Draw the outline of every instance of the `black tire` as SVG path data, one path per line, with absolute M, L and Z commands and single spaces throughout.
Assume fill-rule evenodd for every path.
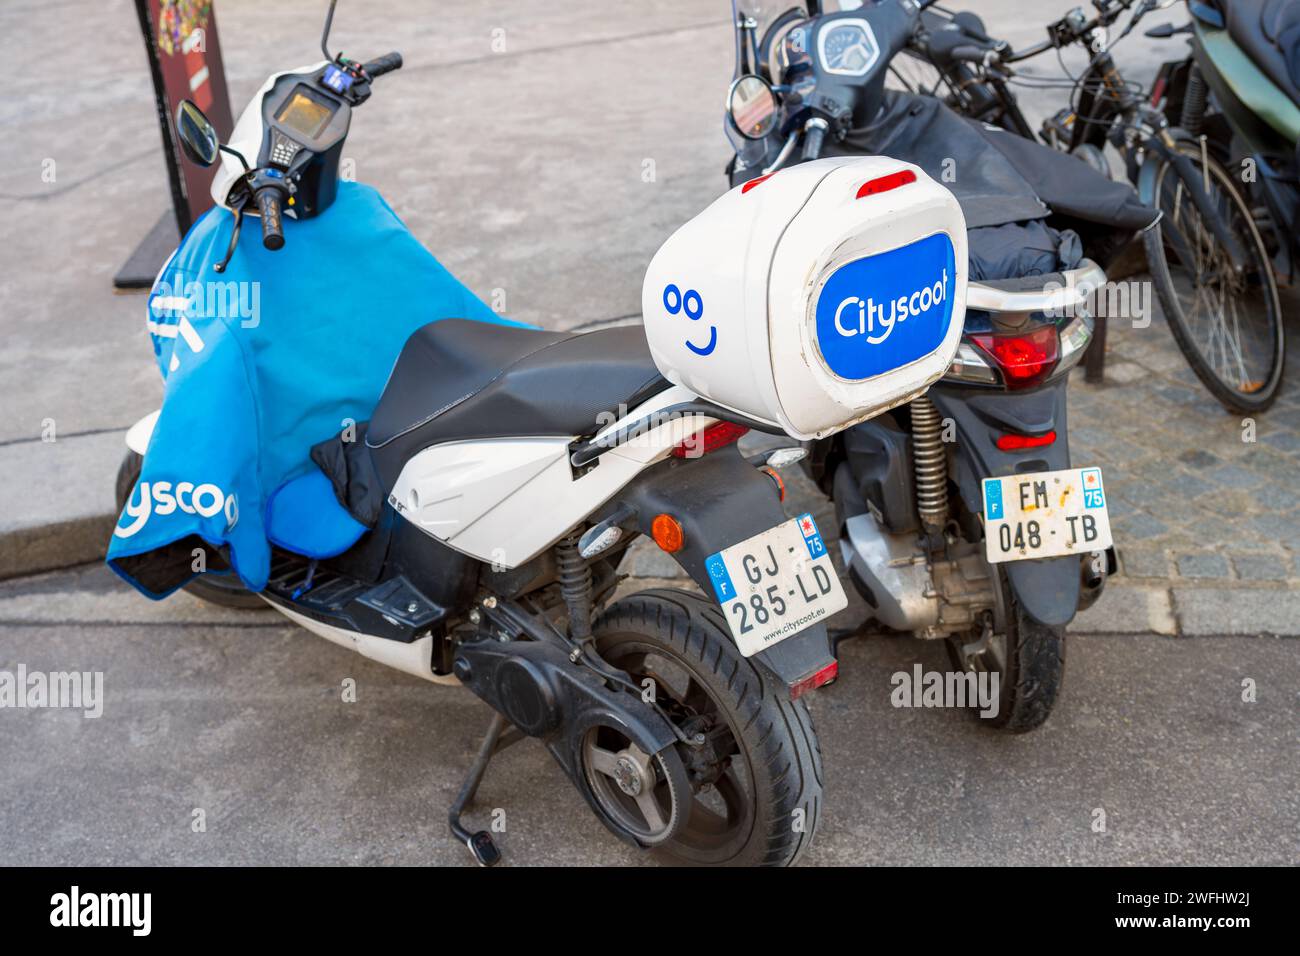
M 256 594 L 248 591 L 234 574 L 225 575 L 205 574 L 195 578 L 183 586 L 183 590 L 204 601 L 225 607 L 239 609 L 264 609 L 268 605 Z M 139 478 L 142 466 L 142 456 L 132 450 L 128 450 L 119 468 L 116 480 L 116 499 L 119 512 L 123 509 Z
M 1189 230 L 1181 224 L 1191 216 L 1199 218 L 1175 165 L 1165 161 L 1157 174 L 1154 202 L 1164 213 L 1162 221 L 1144 232 L 1144 245 L 1158 299 L 1176 342 L 1198 379 L 1229 412 L 1246 415 L 1264 411 L 1273 404 L 1281 388 L 1285 359 L 1285 343 L 1280 299 L 1269 253 L 1248 205 L 1230 175 L 1214 157 L 1207 157 L 1211 199 L 1246 254 L 1247 269 L 1244 275 L 1222 279 L 1223 318 L 1217 323 L 1211 313 L 1204 322 L 1199 321 L 1202 288 L 1213 294 L 1210 283 L 1227 271 L 1218 266 L 1218 256 L 1227 257 L 1208 229 Z M 1261 357 L 1248 371 L 1243 360 L 1242 315 L 1248 327 L 1255 326 L 1259 334 L 1251 352 Z M 1180 262 L 1176 246 L 1167 240 L 1166 230 L 1176 227 L 1197 263 Z M 1183 140 L 1178 145 L 1198 174 L 1205 175 L 1199 145 Z M 1238 382 L 1230 378 L 1229 334 L 1235 334 L 1234 350 L 1238 358 Z M 1176 277 L 1191 289 L 1192 307 L 1189 313 L 1176 286 Z M 1226 316 L 1232 310 L 1231 333 Z M 1221 326 L 1222 332 L 1217 338 L 1213 331 Z M 1185 242 L 1192 238 L 1195 248 Z M 1225 343 L 1215 348 L 1215 340 Z
M 655 677 L 659 701 L 674 719 L 709 714 L 710 725 L 727 743 L 720 778 L 701 788 L 694 768 L 691 775 L 694 803 L 680 832 L 653 851 L 670 863 L 697 865 L 778 866 L 795 863 L 814 838 L 822 803 L 822 759 L 811 716 L 804 701 L 793 701 L 772 676 L 738 653 L 719 606 L 701 596 L 673 589 L 655 589 L 637 593 L 614 604 L 595 623 L 596 646 L 604 660 L 642 680 L 647 675 Z M 660 657 L 684 671 L 675 682 L 650 663 Z M 747 776 L 750 796 L 739 807 L 738 787 L 745 782 Z M 707 803 L 714 797 L 725 806 L 722 814 Z M 686 760 L 690 748 L 678 745 Z
M 1044 625 L 1027 615 L 999 571 L 998 576 L 1002 589 L 1002 605 L 999 611 L 998 633 L 992 641 L 989 650 L 969 658 L 960 651 L 958 639 L 950 638 L 947 643 L 951 660 L 957 669 L 994 670 L 999 672 L 1000 696 L 997 716 L 979 719 L 981 725 L 1011 733 L 1024 733 L 1041 727 L 1050 716 L 1063 684 L 1065 664 L 1065 628 Z

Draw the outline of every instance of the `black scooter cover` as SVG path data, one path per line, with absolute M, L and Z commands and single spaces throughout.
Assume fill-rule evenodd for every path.
M 1151 225 L 1159 213 L 1141 203 L 1129 184 L 1110 180 L 1081 160 L 1005 130 L 963 117 L 935 98 L 890 90 L 873 123 L 851 131 L 843 141 L 828 147 L 825 155 L 887 155 L 913 163 L 952 191 L 962 207 L 971 234 L 972 279 L 1038 274 L 1074 267 L 1081 256 L 1077 240 L 1040 222 L 1052 214 L 1128 234 Z M 1022 228 L 988 229 L 1016 223 Z

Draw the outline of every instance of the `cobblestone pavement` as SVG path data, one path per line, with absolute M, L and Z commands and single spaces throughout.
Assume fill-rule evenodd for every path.
M 1297 583 L 1296 543 L 1300 538 L 1300 497 L 1296 492 L 1296 476 L 1300 468 L 1300 396 L 1291 377 L 1274 407 L 1252 420 L 1226 412 L 1203 388 L 1176 347 L 1160 314 L 1145 330 L 1120 321 L 1111 325 L 1105 384 L 1085 385 L 1080 372 L 1070 388 L 1071 446 L 1075 462 L 1101 464 L 1108 489 L 1115 539 L 1123 555 L 1125 573 L 1129 578 L 1194 582 Z

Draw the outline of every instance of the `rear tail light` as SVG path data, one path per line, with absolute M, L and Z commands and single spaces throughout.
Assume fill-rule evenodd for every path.
M 998 449 L 1005 451 L 1016 451 L 1043 447 L 1053 444 L 1057 436 L 1054 430 L 1038 436 L 1029 436 L 1009 433 L 999 436 L 995 443 Z
M 1161 74 L 1157 79 L 1151 90 L 1150 102 L 1152 106 L 1158 106 L 1164 94 L 1167 83 L 1167 77 Z
M 858 190 L 855 198 L 861 198 L 882 193 L 917 181 L 915 173 L 908 168 L 894 173 L 879 177 L 866 182 Z
M 830 664 L 808 676 L 801 679 L 790 685 L 790 700 L 796 700 L 806 692 L 823 686 L 835 680 L 838 675 L 838 662 L 833 660 Z
M 1000 385 L 1000 377 L 982 353 L 966 340 L 959 343 L 956 355 L 949 369 L 945 374 L 945 379 L 982 385 Z
M 1060 331 L 1061 353 L 1054 375 L 1059 375 L 1077 365 L 1085 355 L 1093 337 L 1093 329 L 1091 317 L 1079 316 Z
M 1036 386 L 1050 376 L 1060 357 L 1059 337 L 1055 325 L 1041 325 L 1027 332 L 1016 333 L 972 334 L 968 337 L 981 351 L 987 355 L 1001 372 L 1007 388 L 1011 390 Z
M 706 427 L 701 431 L 677 444 L 672 451 L 672 456 L 677 458 L 698 457 L 735 442 L 749 431 L 748 427 L 729 422 L 717 422 Z

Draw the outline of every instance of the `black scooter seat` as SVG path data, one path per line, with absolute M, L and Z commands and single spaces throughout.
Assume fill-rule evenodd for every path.
M 389 487 L 407 460 L 429 446 L 453 441 L 503 437 L 564 436 L 588 435 L 607 423 L 600 416 L 633 407 L 668 387 L 654 363 L 641 326 L 618 327 L 582 334 L 550 332 L 446 318 L 418 329 L 405 343 L 367 429 L 365 440 L 385 487 Z

